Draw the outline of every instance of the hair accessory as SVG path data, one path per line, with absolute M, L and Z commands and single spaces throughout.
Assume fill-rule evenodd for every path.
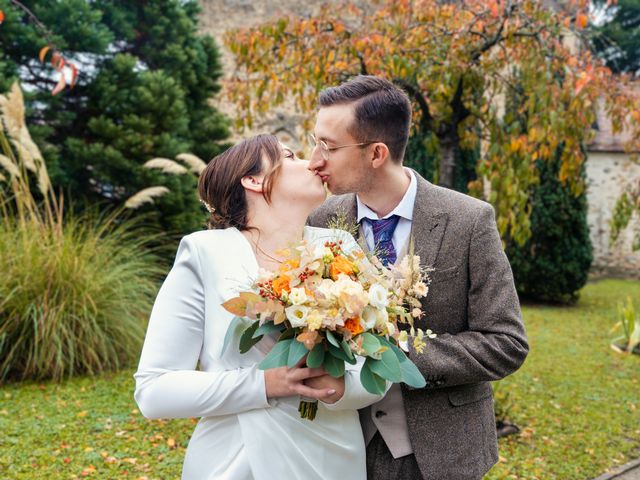
M 202 199 L 200 199 L 200 201 L 205 207 L 210 214 L 212 214 L 215 212 L 215 208 L 212 206 L 207 202 Z

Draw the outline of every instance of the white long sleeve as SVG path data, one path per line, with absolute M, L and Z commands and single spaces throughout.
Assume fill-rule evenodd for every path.
M 164 282 L 158 294 L 151 315 L 138 370 L 134 376 L 136 382 L 135 399 L 143 415 L 148 418 L 178 418 L 212 416 L 234 414 L 250 410 L 269 407 L 266 396 L 264 374 L 257 366 L 214 371 L 197 371 L 196 367 L 203 347 L 205 321 L 216 321 L 205 314 L 205 293 L 203 277 L 197 248 L 187 236 L 181 241 L 174 265 Z

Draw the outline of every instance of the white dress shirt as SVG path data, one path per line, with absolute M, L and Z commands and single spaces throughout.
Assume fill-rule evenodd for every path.
M 258 265 L 250 243 L 238 229 L 198 231 L 182 239 L 173 267 L 161 287 L 153 308 L 138 369 L 134 376 L 136 381 L 135 398 L 140 409 L 147 418 L 172 418 L 201 417 L 187 447 L 182 476 L 183 480 L 210 480 L 335 479 L 366 480 L 365 448 L 357 410 L 381 399 L 363 389 L 359 377 L 362 361 L 355 365 L 346 365 L 344 397 L 333 405 L 320 404 L 314 421 L 302 420 L 298 411 L 299 396 L 266 399 L 264 373 L 256 367 L 269 350 L 272 339 L 266 337 L 245 354 L 240 354 L 238 347 L 239 338 L 233 338 L 228 348 L 222 353 L 223 340 L 233 316 L 222 307 L 222 303 L 248 288 L 258 274 Z M 342 239 L 344 249 L 359 248 L 352 236 L 344 232 L 305 226 L 305 237 L 309 242 Z
M 417 192 L 417 181 L 412 170 L 405 168 L 405 172 L 410 178 L 410 184 L 402 199 L 394 209 L 387 215 L 381 218 L 386 219 L 393 215 L 397 215 L 400 217 L 392 238 L 392 242 L 397 254 L 409 239 L 411 233 L 414 205 Z M 375 245 L 373 229 L 370 223 L 361 221 L 365 218 L 373 220 L 380 220 L 377 214 L 361 201 L 356 194 L 357 206 L 357 221 L 362 227 L 364 234 L 366 243 L 370 251 L 374 250 Z

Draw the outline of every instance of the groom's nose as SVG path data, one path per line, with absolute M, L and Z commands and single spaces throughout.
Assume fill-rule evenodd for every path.
M 323 159 L 319 148 L 314 148 L 311 153 L 309 158 L 309 162 L 308 169 L 312 171 L 317 171 L 322 167 L 324 163 L 324 159 Z

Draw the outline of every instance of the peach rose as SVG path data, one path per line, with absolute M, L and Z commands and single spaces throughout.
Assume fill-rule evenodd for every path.
M 337 280 L 338 276 L 341 274 L 351 275 L 354 272 L 352 263 L 347 258 L 340 256 L 334 258 L 330 265 L 330 274 L 333 280 Z
M 282 275 L 275 279 L 272 284 L 272 288 L 275 294 L 279 297 L 281 296 L 283 291 L 289 293 L 291 289 L 290 284 L 290 277 L 286 275 Z

